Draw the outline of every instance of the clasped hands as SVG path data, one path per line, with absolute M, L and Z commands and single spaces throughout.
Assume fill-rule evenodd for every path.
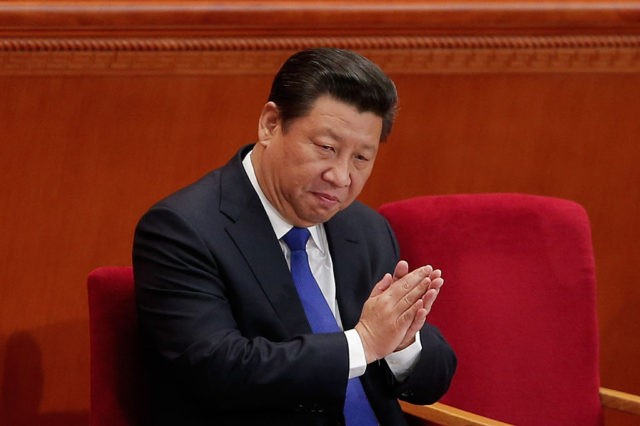
M 420 267 L 410 272 L 407 261 L 399 261 L 395 268 L 393 276 L 388 273 L 376 284 L 364 305 L 360 319 L 355 328 L 361 338 L 367 363 L 383 358 L 391 353 L 405 348 L 414 342 L 416 333 L 422 328 L 444 281 L 441 275 L 441 271 L 428 265 Z

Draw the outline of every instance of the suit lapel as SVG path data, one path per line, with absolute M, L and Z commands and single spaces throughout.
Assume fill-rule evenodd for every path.
M 363 263 L 363 257 L 361 240 L 348 219 L 349 215 L 341 212 L 325 224 L 333 264 L 336 287 L 336 295 L 344 330 L 353 328 L 358 321 L 360 316 L 362 304 L 368 295 L 368 287 L 369 283 L 361 282 L 362 277 L 358 270 Z
M 243 255 L 257 282 L 287 331 L 292 335 L 312 332 L 299 299 L 285 259 L 277 239 L 262 205 L 242 167 L 241 160 L 246 151 L 242 149 L 238 156 L 223 169 L 221 180 L 221 212 L 231 219 L 232 223 L 225 229 Z

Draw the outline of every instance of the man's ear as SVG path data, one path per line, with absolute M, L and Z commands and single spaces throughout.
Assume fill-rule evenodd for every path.
M 280 130 L 281 121 L 279 109 L 275 103 L 271 101 L 265 104 L 259 118 L 258 139 L 258 143 L 264 144 L 269 142 L 273 137 L 276 132 Z

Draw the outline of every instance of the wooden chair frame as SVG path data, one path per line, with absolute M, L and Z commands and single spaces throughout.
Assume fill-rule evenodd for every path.
M 426 420 L 439 425 L 452 426 L 504 426 L 509 424 L 500 421 L 485 417 L 444 404 L 440 403 L 436 403 L 432 405 L 415 405 L 400 401 L 401 406 L 404 412 L 421 419 Z M 603 407 L 615 409 L 640 416 L 640 396 L 632 394 L 601 387 L 599 391 L 602 404 Z

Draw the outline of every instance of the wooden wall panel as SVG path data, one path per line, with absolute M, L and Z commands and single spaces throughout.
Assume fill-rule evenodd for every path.
M 129 264 L 132 232 L 137 219 L 151 203 L 225 162 L 239 146 L 255 139 L 258 113 L 266 98 L 272 74 L 292 51 L 313 45 L 332 45 L 357 49 L 382 65 L 396 81 L 401 99 L 399 118 L 389 141 L 384 147 L 362 200 L 375 207 L 384 202 L 416 195 L 474 192 L 524 192 L 570 198 L 583 204 L 591 216 L 598 274 L 602 384 L 640 394 L 640 313 L 640 288 L 634 273 L 640 254 L 640 150 L 637 145 L 640 123 L 640 4 L 635 2 L 583 3 L 509 2 L 477 3 L 418 1 L 396 2 L 156 2 L 6 2 L 0 5 L 0 236 L 0 424 L 82 425 L 88 420 L 88 317 L 85 286 L 86 273 L 98 265 Z M 607 412 L 608 424 L 632 424 L 626 417 Z

